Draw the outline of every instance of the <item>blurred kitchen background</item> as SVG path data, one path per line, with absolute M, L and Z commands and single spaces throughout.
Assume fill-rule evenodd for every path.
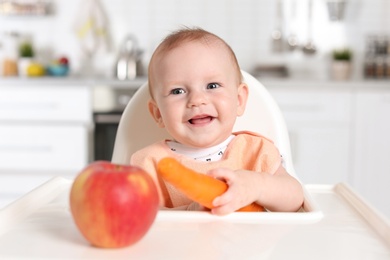
M 294 77 L 328 78 L 328 65 L 333 49 L 348 47 L 353 51 L 354 78 L 362 78 L 366 51 L 370 51 L 370 39 L 379 43 L 389 44 L 390 18 L 390 1 L 386 0 L 253 0 L 178 1 L 174 0 L 161 1 L 151 0 L 139 1 L 107 0 L 93 1 L 89 0 L 47 1 L 40 0 L 36 1 L 30 0 L 7 1 L 1 0 L 0 34 L 3 42 L 7 33 L 18 33 L 21 39 L 30 38 L 36 51 L 36 57 L 45 63 L 58 56 L 67 56 L 72 63 L 71 74 L 82 75 L 86 68 L 82 66 L 87 58 L 92 60 L 94 74 L 112 76 L 115 63 L 121 44 L 127 35 L 131 34 L 137 39 L 139 48 L 143 51 L 142 58 L 146 64 L 155 47 L 167 33 L 181 26 L 200 26 L 217 34 L 226 40 L 236 52 L 243 69 L 251 72 L 259 65 L 287 65 L 289 74 Z M 7 7 L 14 2 L 29 2 L 43 5 L 42 14 L 33 15 L 13 14 L 12 10 L 7 12 Z M 90 17 L 95 19 L 95 26 L 106 35 L 97 36 L 96 43 L 91 43 L 87 36 L 82 40 L 80 34 L 88 30 L 86 23 Z M 315 55 L 305 54 L 303 47 L 311 42 L 316 50 Z M 289 47 L 288 42 L 294 44 Z
M 146 79 L 146 70 L 150 56 L 163 37 L 181 26 L 198 26 L 221 36 L 235 51 L 241 67 L 255 76 L 268 88 L 280 106 L 288 124 L 296 172 L 305 184 L 333 184 L 345 181 L 377 208 L 390 218 L 389 196 L 390 166 L 387 162 L 390 155 L 390 44 L 390 0 L 163 0 L 66 0 L 0 0 L 0 208 L 54 175 L 73 177 L 85 164 L 98 159 L 110 159 L 117 125 L 123 108 L 137 89 Z

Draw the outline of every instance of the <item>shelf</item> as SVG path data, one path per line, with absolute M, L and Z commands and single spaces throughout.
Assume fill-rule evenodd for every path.
M 27 17 L 44 16 L 50 14 L 51 6 L 50 1 L 31 1 L 27 2 L 25 1 L 5 0 L 1 0 L 0 3 L 0 15 L 8 17 Z

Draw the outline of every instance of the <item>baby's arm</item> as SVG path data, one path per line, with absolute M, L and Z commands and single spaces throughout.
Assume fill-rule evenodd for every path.
M 263 172 L 257 172 L 242 170 L 234 171 L 222 168 L 211 170 L 208 175 L 222 179 L 228 184 L 229 188 L 224 194 L 214 199 L 213 204 L 215 207 L 212 211 L 213 214 L 220 215 L 226 215 L 236 210 L 253 202 L 260 204 L 270 211 L 279 211 L 283 212 L 292 211 L 296 211 L 302 206 L 303 200 L 303 191 L 301 185 L 297 180 L 287 173 L 281 165 L 273 175 Z

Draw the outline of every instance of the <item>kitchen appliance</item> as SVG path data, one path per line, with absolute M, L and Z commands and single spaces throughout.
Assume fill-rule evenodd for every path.
M 116 67 L 115 76 L 121 80 L 134 79 L 138 76 L 142 75 L 142 71 L 141 56 L 143 51 L 138 48 L 138 43 L 136 38 L 132 35 L 128 35 L 122 43 L 119 55 L 116 63 Z
M 346 3 L 346 0 L 328 0 L 327 2 L 327 6 L 329 18 L 330 21 L 341 21 L 344 19 L 344 15 Z
M 111 161 L 112 153 L 113 149 L 119 122 L 123 111 L 128 102 L 137 90 L 138 89 L 130 89 L 127 87 L 120 88 L 118 87 L 103 86 L 99 87 L 95 87 L 93 97 L 93 111 L 94 109 L 93 118 L 94 125 L 93 142 L 93 160 L 104 160 Z

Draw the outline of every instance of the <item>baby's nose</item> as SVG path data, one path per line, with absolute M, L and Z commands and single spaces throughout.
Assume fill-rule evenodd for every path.
M 202 91 L 193 91 L 189 94 L 188 107 L 198 106 L 202 105 L 207 104 L 207 99 L 206 94 Z

